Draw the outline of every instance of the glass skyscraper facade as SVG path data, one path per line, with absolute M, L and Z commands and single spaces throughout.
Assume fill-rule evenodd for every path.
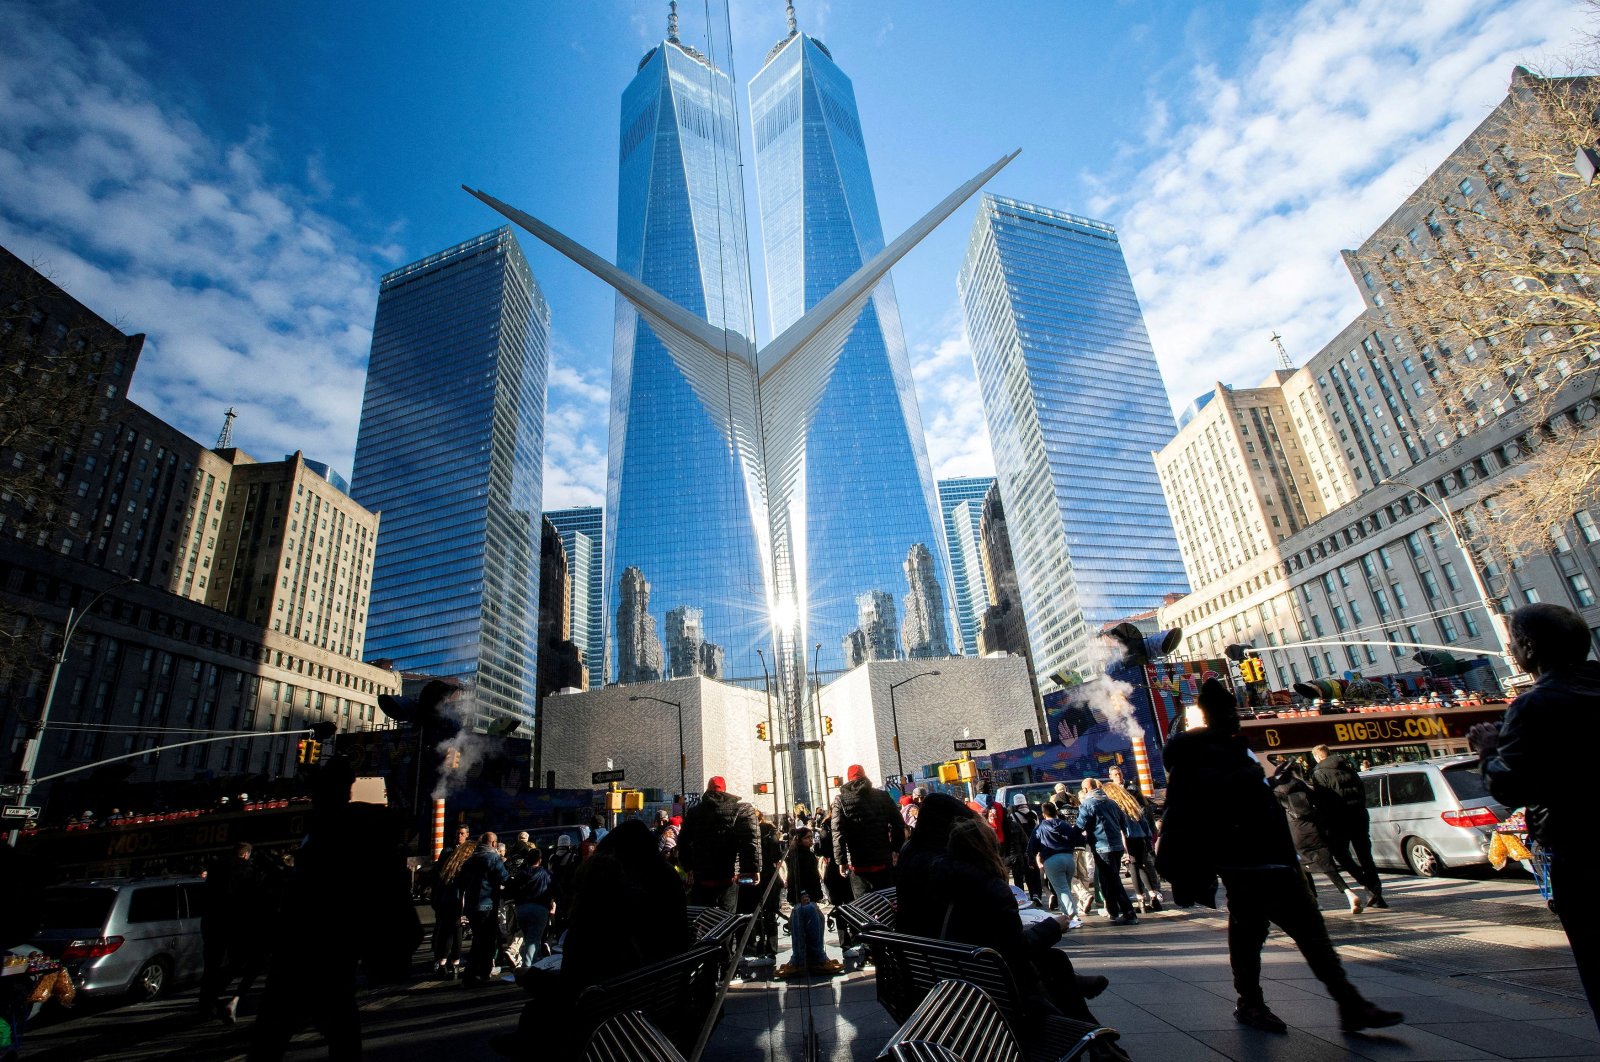
M 983 612 L 988 603 L 988 593 L 982 564 L 980 527 L 984 497 L 995 482 L 994 477 L 962 477 L 937 481 L 937 490 L 950 559 L 962 653 L 978 655 L 978 629 Z
M 605 665 L 604 575 L 602 563 L 604 512 L 600 507 L 577 507 L 560 510 L 548 511 L 544 514 L 559 532 L 568 563 L 571 582 L 571 620 L 572 640 L 582 651 L 591 689 L 603 685 Z
M 380 515 L 368 619 L 367 660 L 392 659 L 402 670 L 467 679 L 474 686 L 480 726 L 508 716 L 531 723 L 535 707 L 541 493 L 549 310 L 510 227 L 502 227 L 389 273 L 382 277 L 352 479 L 351 497 Z
M 1031 645 L 1041 685 L 1060 669 L 1089 670 L 1089 638 L 1102 624 L 1158 606 L 1164 595 L 1189 590 L 1152 455 L 1175 435 L 1175 424 L 1117 234 L 1109 224 L 985 193 L 957 282 L 992 441 Z
M 698 392 L 655 332 L 621 296 L 616 303 L 604 557 L 610 680 L 628 682 L 694 671 L 724 680 L 762 676 L 756 650 L 771 637 L 756 526 L 743 459 L 726 426 L 732 418 L 718 404 L 734 401 L 705 386 Z M 670 38 L 647 53 L 623 96 L 621 112 L 617 267 L 703 320 L 754 340 L 733 88 L 730 79 L 697 51 Z M 680 636 L 701 639 L 697 645 L 667 652 L 669 613 Z
M 827 672 L 850 666 L 852 636 L 863 634 L 860 599 L 887 593 L 906 615 L 938 617 L 902 625 L 899 655 L 940 656 L 960 652 L 947 552 L 893 285 L 887 276 L 877 286 L 848 339 L 806 435 L 802 498 L 805 528 L 800 600 L 806 602 L 805 645 L 821 644 L 820 670 Z M 815 306 L 885 245 L 852 84 L 819 41 L 791 30 L 752 80 L 749 89 L 771 325 L 775 335 Z M 931 579 L 923 556 L 911 557 L 918 544 L 931 554 Z

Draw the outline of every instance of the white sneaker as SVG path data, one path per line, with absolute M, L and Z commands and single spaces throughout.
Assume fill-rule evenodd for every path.
M 235 1024 L 237 1020 L 237 1012 L 240 1001 L 240 997 L 232 997 L 221 1007 L 221 1017 L 224 1022 L 229 1025 Z
M 1067 927 L 1070 930 L 1074 930 L 1082 927 L 1084 923 L 1080 917 L 1073 915 Z
M 1358 895 L 1352 890 L 1346 890 L 1345 894 L 1349 902 L 1351 914 L 1360 914 L 1365 910 L 1365 905 Z

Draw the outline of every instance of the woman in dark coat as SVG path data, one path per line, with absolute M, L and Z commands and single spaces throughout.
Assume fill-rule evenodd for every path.
M 1273 791 L 1286 812 L 1294 845 L 1305 867 L 1314 872 L 1324 875 L 1349 902 L 1351 913 L 1358 914 L 1364 910 L 1363 902 L 1342 876 L 1338 868 L 1315 804 L 1313 791 L 1300 775 L 1293 760 L 1284 760 L 1270 780 Z
M 1031 1017 L 1058 1014 L 1098 1025 L 1085 1000 L 1097 994 L 1109 983 L 1104 977 L 1078 978 L 1066 953 L 1056 948 L 1068 916 L 1061 915 L 1023 927 L 1009 882 L 1009 874 L 991 829 L 964 803 L 944 794 L 932 794 L 921 805 L 917 830 L 902 849 L 897 866 L 897 931 L 993 949 L 1003 957 L 1025 998 Z M 1124 1057 L 1113 1047 L 1108 1057 Z

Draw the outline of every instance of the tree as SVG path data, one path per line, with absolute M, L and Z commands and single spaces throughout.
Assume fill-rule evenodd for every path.
M 1549 543 L 1551 527 L 1600 498 L 1600 433 L 1595 430 L 1595 392 L 1600 380 L 1600 190 L 1593 168 L 1600 160 L 1600 78 L 1581 76 L 1544 78 L 1517 67 L 1507 97 L 1440 174 L 1418 191 L 1430 208 L 1407 238 L 1364 251 L 1356 258 L 1367 275 L 1375 309 L 1402 339 L 1409 337 L 1434 383 L 1443 423 L 1463 436 L 1502 416 L 1516 416 L 1525 429 L 1517 443 L 1519 467 L 1496 490 L 1484 528 L 1493 545 L 1513 556 Z

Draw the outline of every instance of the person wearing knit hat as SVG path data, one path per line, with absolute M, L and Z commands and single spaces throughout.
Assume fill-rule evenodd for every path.
M 700 800 L 683 815 L 677 840 L 679 864 L 689 878 L 689 904 L 720 907 L 730 912 L 737 911 L 740 884 L 755 885 L 761 881 L 761 850 L 758 818 L 751 804 L 727 792 L 726 781 L 722 776 L 711 776 Z
M 1352 985 L 1329 938 L 1323 918 L 1300 864 L 1285 813 L 1267 784 L 1263 768 L 1241 735 L 1236 699 L 1223 683 L 1209 678 L 1197 697 L 1207 725 L 1174 736 L 1162 754 L 1168 777 L 1167 804 L 1157 856 L 1158 871 L 1171 883 L 1175 903 L 1184 908 L 1198 903 L 1215 908 L 1218 877 L 1227 891 L 1229 959 L 1238 1000 L 1233 1016 L 1241 1024 L 1271 1032 L 1286 1033 L 1287 1025 L 1267 1006 L 1260 983 L 1261 950 L 1273 924 L 1294 940 L 1313 972 L 1338 1005 L 1341 1025 L 1346 1032 L 1399 1025 L 1404 1015 L 1373 1005 Z
M 853 896 L 857 898 L 877 889 L 890 887 L 894 884 L 893 869 L 898 850 L 905 842 L 906 824 L 894 799 L 874 786 L 861 765 L 853 764 L 847 770 L 847 779 L 833 803 L 820 848 L 834 853 L 840 872 L 849 879 Z

